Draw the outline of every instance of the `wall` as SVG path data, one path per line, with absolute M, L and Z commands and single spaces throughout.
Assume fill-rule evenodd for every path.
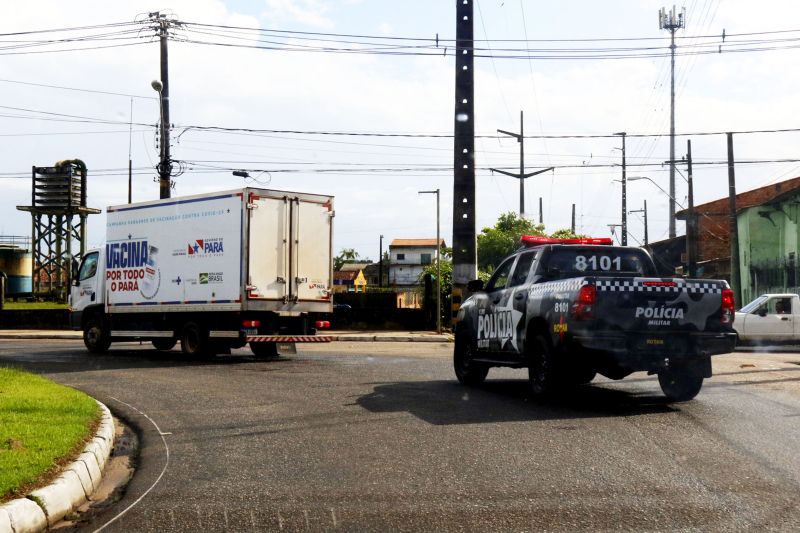
M 436 246 L 431 246 L 425 247 L 390 247 L 390 251 L 391 263 L 389 271 L 389 285 L 405 286 L 418 285 L 420 276 L 424 269 L 421 256 L 424 254 L 429 254 L 431 258 L 431 263 L 435 262 Z M 404 259 L 398 259 L 398 254 L 404 254 Z
M 763 292 L 774 291 L 776 287 L 784 291 L 787 286 L 798 285 L 795 272 L 798 259 L 798 205 L 797 200 L 798 196 L 783 199 L 776 205 L 751 207 L 741 211 L 737 217 L 739 230 L 742 303 L 749 302 Z

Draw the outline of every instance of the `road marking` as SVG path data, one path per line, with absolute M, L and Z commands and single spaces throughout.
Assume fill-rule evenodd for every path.
M 103 525 L 96 529 L 93 533 L 98 533 L 117 520 L 135 506 L 159 483 L 166 471 L 169 464 L 170 456 L 169 448 L 165 438 L 169 433 L 162 432 L 159 427 L 153 419 L 145 413 L 133 406 L 114 397 L 109 398 L 134 410 L 143 416 L 152 423 L 161 438 L 165 448 L 166 454 L 166 458 L 164 466 L 160 474 L 151 486 L 138 498 L 126 508 Z

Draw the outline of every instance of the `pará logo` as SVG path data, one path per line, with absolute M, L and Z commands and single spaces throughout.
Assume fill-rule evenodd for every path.
M 223 238 L 216 238 L 214 239 L 197 239 L 187 245 L 187 253 L 189 256 L 215 254 L 220 255 L 224 253 Z

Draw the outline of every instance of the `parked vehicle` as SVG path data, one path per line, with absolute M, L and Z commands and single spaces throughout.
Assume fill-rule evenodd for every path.
M 456 377 L 466 385 L 481 384 L 491 367 L 528 368 L 530 392 L 543 396 L 565 385 L 588 383 L 599 373 L 611 379 L 621 379 L 635 371 L 657 374 L 664 394 L 672 401 L 690 400 L 700 391 L 704 378 L 712 376 L 711 356 L 732 351 L 735 343 L 733 294 L 725 281 L 654 277 L 656 269 L 648 253 L 640 248 L 611 246 L 611 239 L 551 239 L 525 235 L 520 249 L 501 263 L 485 286 L 478 280 L 470 282 L 469 290 L 475 293 L 463 303 L 458 315 L 454 360 Z
M 770 344 L 797 343 L 800 339 L 800 298 L 797 294 L 789 293 L 763 294 L 736 312 L 736 320 L 734 328 L 738 337 L 738 342 L 745 344 Z
M 256 356 L 276 356 L 278 343 L 313 342 L 329 340 L 315 331 L 330 324 L 315 318 L 332 311 L 332 240 L 333 198 L 329 196 L 250 188 L 235 190 L 108 207 L 106 246 L 86 252 L 74 278 L 70 299 L 72 328 L 83 330 L 85 346 L 93 353 L 105 352 L 113 341 L 149 339 L 158 350 L 170 350 L 180 339 L 182 352 L 190 355 L 219 353 L 248 344 Z

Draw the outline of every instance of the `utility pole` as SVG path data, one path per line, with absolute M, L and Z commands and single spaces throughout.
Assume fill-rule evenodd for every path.
M 130 99 L 130 105 L 129 138 L 129 154 L 128 177 L 128 204 L 132 203 L 132 125 L 133 103 L 133 96 Z
M 543 225 L 543 201 L 542 197 L 539 197 L 539 223 Z
M 491 168 L 491 172 L 497 172 L 520 180 L 519 193 L 519 215 L 522 219 L 525 211 L 524 198 L 524 180 L 529 177 L 543 173 L 555 169 L 551 167 L 539 171 L 528 173 L 524 173 L 524 143 L 523 120 L 523 111 L 520 111 L 520 134 L 498 129 L 497 132 L 516 138 L 520 146 L 520 170 L 518 174 L 513 173 L 499 169 Z
M 454 323 L 461 303 L 465 297 L 467 283 L 477 277 L 477 251 L 475 217 L 475 163 L 474 148 L 475 144 L 474 131 L 474 56 L 473 1 L 456 0 L 455 90 L 454 125 L 453 237 L 452 309 L 451 314 Z
M 382 274 L 383 272 L 383 261 L 382 242 L 384 237 L 381 233 L 379 243 L 379 288 L 382 288 L 382 284 L 383 278 Z
M 669 238 L 676 237 L 675 222 L 675 120 L 675 32 L 679 29 L 683 28 L 684 20 L 684 12 L 676 13 L 676 9 L 674 5 L 668 14 L 663 7 L 659 12 L 659 28 L 668 30 L 671 35 L 671 88 L 670 111 L 670 173 L 669 194 L 670 198 L 669 207 Z
M 622 185 L 621 225 L 621 242 L 622 246 L 627 246 L 627 236 L 628 232 L 627 227 L 627 204 L 626 181 L 626 153 L 625 149 L 626 131 L 613 134 L 622 136 L 622 177 L 621 181 Z
M 436 301 L 437 333 L 441 335 L 441 281 L 440 258 L 441 249 L 440 228 L 440 188 L 435 190 L 425 191 L 419 191 L 419 194 L 436 194 L 437 223 L 436 236 L 436 282 Z
M 687 239 L 687 261 L 689 277 L 693 279 L 696 275 L 697 251 L 697 221 L 694 211 L 693 188 L 693 174 L 691 144 L 691 140 L 687 140 L 687 154 L 686 158 L 687 162 L 688 201 Z
M 631 210 L 630 213 L 643 213 L 644 221 L 644 245 L 648 245 L 648 225 L 647 208 L 647 204 L 645 199 L 644 202 L 643 209 L 639 210 Z
M 741 287 L 739 253 L 738 226 L 736 207 L 736 195 L 733 144 L 733 134 L 729 132 L 727 136 L 728 171 L 729 191 L 729 207 L 730 259 L 730 267 L 731 287 L 733 291 L 736 306 L 741 306 Z
M 169 93 L 168 44 L 169 29 L 172 22 L 164 15 L 159 12 L 149 13 L 150 18 L 155 22 L 160 40 L 160 81 L 156 80 L 152 82 L 152 86 L 159 94 L 161 127 L 160 128 L 160 159 L 158 167 L 160 198 L 170 198 L 171 188 L 171 173 L 172 169 L 170 149 L 170 132 Z
M 572 206 L 571 223 L 571 230 L 574 235 L 575 233 L 576 228 L 575 221 L 575 205 L 573 202 Z

